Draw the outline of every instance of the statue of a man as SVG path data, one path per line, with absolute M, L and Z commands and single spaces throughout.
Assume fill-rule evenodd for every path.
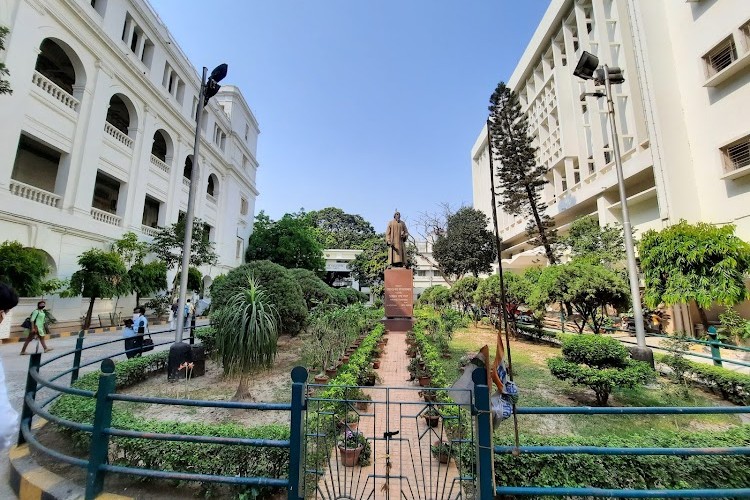
M 405 223 L 400 220 L 400 214 L 397 210 L 394 215 L 394 219 L 389 222 L 387 228 L 385 236 L 388 247 L 388 267 L 402 267 L 406 266 L 406 242 L 408 235 L 408 231 Z

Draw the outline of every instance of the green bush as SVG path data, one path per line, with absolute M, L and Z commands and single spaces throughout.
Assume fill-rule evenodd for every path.
M 205 327 L 196 328 L 195 333 L 196 338 L 201 341 L 201 345 L 204 347 L 205 355 L 210 356 L 215 352 L 216 348 L 216 330 L 210 326 Z
M 337 291 L 328 285 L 314 272 L 306 269 L 298 268 L 288 270 L 300 286 L 307 308 L 310 310 L 319 305 L 334 302 L 334 297 Z
M 0 261 L 2 265 L 0 269 L 0 282 L 10 285 L 22 297 L 34 297 L 42 294 L 43 281 L 49 270 L 49 266 L 42 251 L 32 248 L 26 248 L 18 241 L 4 241 L 0 246 Z
M 268 293 L 279 314 L 281 322 L 281 332 L 296 336 L 304 327 L 307 320 L 308 310 L 302 290 L 294 276 L 288 269 L 268 261 L 253 261 L 229 272 L 225 277 L 211 286 L 212 306 L 212 311 L 216 311 L 227 303 L 233 292 L 246 286 L 249 273 L 253 275 Z
M 564 337 L 562 351 L 563 357 L 550 358 L 547 362 L 552 375 L 559 379 L 570 381 L 573 385 L 586 386 L 595 392 L 598 405 L 606 405 L 611 392 L 615 387 L 632 388 L 655 379 L 655 373 L 648 364 L 630 359 L 628 350 L 615 339 L 594 334 L 580 334 Z
M 725 399 L 733 403 L 740 405 L 750 405 L 750 375 L 735 372 L 722 367 L 715 366 L 704 363 L 696 362 L 685 360 L 686 367 L 685 372 L 695 377 L 692 379 L 688 378 L 688 382 L 697 383 L 701 385 L 707 386 L 719 394 Z M 666 363 L 668 360 L 668 355 L 656 354 L 655 357 L 657 361 Z
M 495 478 L 498 485 L 509 486 L 546 486 L 645 489 L 729 488 L 747 487 L 750 482 L 750 456 L 627 456 L 578 454 L 574 455 L 538 455 L 522 454 L 517 457 L 502 455 L 495 455 Z M 681 432 L 653 431 L 624 438 L 612 436 L 592 437 L 553 437 L 521 436 L 520 440 L 523 445 L 536 446 L 655 447 L 727 447 L 750 446 L 750 425 L 721 432 Z M 513 446 L 513 435 L 509 433 L 495 438 L 495 445 Z M 463 450 L 469 460 L 473 450 Z

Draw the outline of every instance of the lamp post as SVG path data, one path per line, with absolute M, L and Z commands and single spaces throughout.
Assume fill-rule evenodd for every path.
M 610 67 L 606 64 L 600 67 L 598 57 L 584 50 L 574 71 L 574 75 L 586 80 L 592 80 L 598 85 L 604 85 L 604 92 L 582 93 L 581 98 L 582 102 L 586 96 L 601 97 L 606 97 L 608 105 L 608 116 L 612 137 L 613 149 L 621 207 L 628 272 L 637 342 L 637 347 L 633 353 L 635 358 L 650 362 L 653 367 L 653 352 L 646 346 L 643 315 L 640 298 L 640 287 L 627 201 L 619 142 L 616 124 L 611 85 L 623 83 L 625 80 L 620 67 Z
M 178 297 L 178 303 L 176 323 L 175 343 L 182 343 L 185 317 L 184 312 L 188 280 L 188 274 L 191 252 L 195 202 L 197 191 L 197 180 L 199 172 L 199 156 L 201 137 L 202 110 L 207 104 L 209 99 L 215 95 L 220 88 L 219 82 L 226 76 L 228 68 L 227 64 L 221 64 L 213 70 L 207 80 L 207 68 L 203 67 L 201 84 L 196 112 L 196 122 L 193 161 L 187 208 L 185 216 L 185 233 L 182 253 L 180 285 Z

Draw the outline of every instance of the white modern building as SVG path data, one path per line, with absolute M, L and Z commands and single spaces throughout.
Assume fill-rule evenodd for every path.
M 750 241 L 750 2 L 745 0 L 553 0 L 507 83 L 518 94 L 536 140 L 538 162 L 546 165 L 548 183 L 542 196 L 562 233 L 574 219 L 593 213 L 604 224 L 622 220 L 605 99 L 580 98 L 582 93 L 595 91 L 593 81 L 583 82 L 572 73 L 583 50 L 596 54 L 602 63 L 622 68 L 626 82 L 612 87 L 631 220 L 637 235 L 649 229 L 659 229 L 682 220 L 736 225 L 738 236 Z M 547 262 L 538 250 L 530 247 L 524 230 L 526 221 L 498 211 L 499 230 L 506 245 L 503 257 L 511 269 Z M 486 126 L 471 150 L 474 206 L 491 216 Z M 675 317 L 675 327 L 691 320 L 684 309 Z
M 133 231 L 147 241 L 157 228 L 174 223 L 186 211 L 189 183 L 199 182 L 196 215 L 207 224 L 219 258 L 218 265 L 202 269 L 207 282 L 243 262 L 244 246 L 252 230 L 256 191 L 258 123 L 237 86 L 225 85 L 203 111 L 200 169 L 194 168 L 193 150 L 200 77 L 147 0 L 0 0 L 0 24 L 11 29 L 0 57 L 8 67 L 13 94 L 0 97 L 0 238 L 45 251 L 55 277 L 68 278 L 77 268 L 77 256 L 92 247 L 105 248 L 125 232 Z M 79 318 L 80 300 L 56 299 L 52 308 L 58 318 Z M 223 61 L 200 61 L 213 66 Z
M 450 285 L 439 272 L 432 251 L 432 243 L 427 240 L 415 240 L 417 250 L 416 261 L 416 265 L 414 271 L 414 293 L 416 297 L 426 289 L 432 286 L 439 285 L 449 287 Z

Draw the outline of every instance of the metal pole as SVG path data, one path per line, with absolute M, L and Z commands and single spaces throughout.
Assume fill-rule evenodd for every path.
M 305 438 L 303 422 L 303 413 L 306 407 L 305 398 L 305 392 L 308 373 L 305 368 L 298 366 L 291 371 L 292 385 L 290 436 L 290 455 L 288 476 L 289 482 L 287 498 L 291 500 L 298 500 L 304 498 L 303 492 L 304 476 L 304 442 Z
M 110 395 L 115 392 L 116 385 L 115 368 L 114 362 L 110 359 L 105 359 L 102 363 L 97 392 L 95 396 L 96 400 L 95 412 L 89 450 L 85 496 L 85 500 L 92 500 L 98 497 L 103 488 L 106 471 L 101 469 L 101 465 L 106 464 L 108 460 L 108 453 L 109 435 L 104 431 L 111 426 L 113 400 L 110 399 Z
M 609 71 L 608 65 L 604 65 L 606 97 L 608 105 L 608 112 L 612 137 L 613 148 L 621 205 L 626 255 L 627 256 L 628 274 L 631 292 L 637 342 L 638 347 L 646 348 L 644 323 L 640 297 L 640 289 L 638 273 L 635 256 L 631 225 L 629 215 L 619 143 L 619 139 L 617 131 Z
M 201 125 L 207 75 L 207 68 L 203 66 L 202 78 L 198 101 L 197 109 L 194 150 L 187 209 L 185 217 L 185 232 L 181 265 L 181 273 L 176 323 L 175 342 L 182 342 L 185 317 L 184 316 L 188 279 L 188 274 L 191 252 L 193 223 L 194 217 L 195 200 L 197 192 L 199 173 L 199 154 L 201 138 Z
M 472 380 L 474 384 L 474 412 L 476 416 L 476 434 L 477 438 L 476 457 L 477 488 L 480 499 L 490 499 L 495 497 L 495 492 L 493 468 L 494 456 L 492 438 L 490 404 L 490 392 L 487 380 L 488 369 L 476 368 L 472 374 Z
M 76 347 L 74 357 L 73 366 L 73 370 L 71 373 L 71 386 L 76 382 L 79 376 L 80 365 L 81 355 L 83 347 L 84 337 L 84 331 L 80 330 L 76 343 Z

